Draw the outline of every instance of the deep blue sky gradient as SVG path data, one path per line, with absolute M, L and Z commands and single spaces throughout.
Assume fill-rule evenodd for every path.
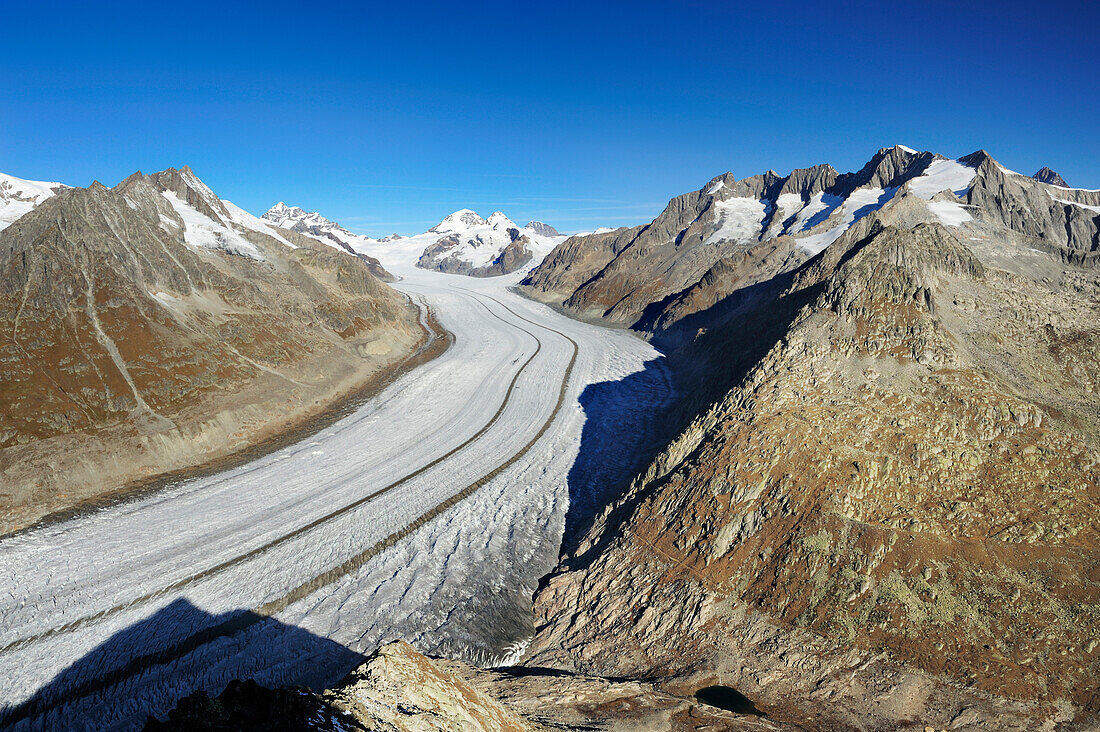
M 840 172 L 859 168 L 879 147 L 897 142 L 957 157 L 984 147 L 1006 166 L 1029 174 L 1046 164 L 1074 185 L 1100 189 L 1100 11 L 1094 3 L 835 2 L 509 3 L 77 3 L 8 3 L 0 15 L 0 170 L 20 177 L 87 185 L 95 178 L 111 186 L 132 172 L 189 164 L 218 194 L 259 215 L 278 199 L 318 211 L 362 233 L 419 232 L 455 209 L 503 210 L 521 224 L 534 217 L 570 231 L 649 221 L 668 200 L 729 169 L 738 177 L 830 161 Z

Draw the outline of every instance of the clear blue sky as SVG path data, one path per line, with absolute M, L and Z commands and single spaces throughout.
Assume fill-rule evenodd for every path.
M 1074 185 L 1100 189 L 1100 13 L 1094 3 L 875 2 L 649 2 L 462 3 L 76 3 L 6 2 L 0 20 L 0 172 L 85 186 L 95 178 L 111 186 L 131 172 L 189 164 L 217 193 L 258 214 L 279 199 L 318 211 L 362 233 L 420 232 L 454 209 L 503 210 L 520 223 L 540 218 L 566 231 L 649 221 L 666 201 L 729 169 L 737 176 L 830 162 L 841 171 L 856 169 L 879 147 L 897 142 L 958 157 L 984 146 L 1006 166 L 1029 174 L 1045 163 Z

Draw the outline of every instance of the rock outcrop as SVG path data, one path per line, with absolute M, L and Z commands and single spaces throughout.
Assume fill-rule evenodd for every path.
M 1030 177 L 1042 183 L 1058 186 L 1064 188 L 1069 188 L 1068 184 L 1058 173 L 1046 166 L 1044 166 Z
M 480 669 L 460 662 L 424 657 L 405 642 L 395 642 L 382 647 L 338 687 L 318 695 L 303 689 L 267 690 L 251 682 L 233 682 L 215 701 L 200 693 L 182 700 L 166 722 L 151 719 L 145 728 L 148 732 L 200 729 L 333 729 L 405 732 L 465 730 L 471 732 L 529 732 L 557 730 L 586 730 L 676 732 L 700 729 L 738 731 L 777 731 L 797 728 L 768 720 L 755 711 L 733 711 L 711 704 L 724 702 L 720 693 L 708 698 L 712 703 L 667 694 L 644 682 L 619 681 L 518 667 L 495 670 Z

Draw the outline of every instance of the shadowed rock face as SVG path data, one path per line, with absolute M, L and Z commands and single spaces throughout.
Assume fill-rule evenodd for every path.
M 1046 166 L 1045 166 L 1031 176 L 1033 179 L 1040 182 L 1065 188 L 1069 187 L 1063 178 L 1058 173 Z
M 325 401 L 408 351 L 419 337 L 415 310 L 373 276 L 366 262 L 296 234 L 294 241 L 234 222 L 234 214 L 186 168 L 147 176 L 135 174 L 112 190 L 97 183 L 86 189 L 65 189 L 0 232 L 0 396 L 0 508 L 4 529 L 132 479 L 192 464 L 224 450 L 244 433 L 253 437 L 290 417 L 305 399 Z M 203 246 L 195 244 L 196 221 L 207 227 Z M 83 495 L 61 496 L 83 485 Z
M 327 706 L 319 696 L 303 688 L 288 688 L 268 689 L 251 680 L 241 681 L 237 680 L 230 683 L 222 693 L 213 698 L 200 691 L 182 699 L 164 721 L 151 717 L 143 728 L 147 732 L 192 732 L 196 730 L 223 730 L 227 732 L 298 732 L 302 730 L 315 730 L 333 732 L 364 731 L 368 729 L 349 716 L 340 714 Z
M 736 687 L 773 718 L 814 719 L 809 728 L 892 728 L 908 719 L 941 728 L 968 724 L 987 729 L 1021 729 L 1077 718 L 1087 727 L 1100 705 L 1100 415 L 1095 406 L 1100 377 L 1100 275 L 1043 258 L 1039 270 L 1010 273 L 982 261 L 1002 261 L 993 249 L 973 249 L 950 228 L 931 222 L 907 228 L 883 224 L 913 212 L 903 202 L 872 215 L 818 256 L 763 288 L 761 297 L 736 292 L 693 347 L 731 364 L 726 392 L 659 455 L 616 506 L 611 507 L 535 596 L 539 628 L 524 663 L 598 675 L 661 679 L 665 689 L 697 688 L 714 683 Z

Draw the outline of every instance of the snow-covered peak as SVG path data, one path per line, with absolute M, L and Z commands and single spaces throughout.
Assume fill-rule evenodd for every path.
M 281 228 L 308 232 L 309 229 L 316 228 L 327 230 L 337 230 L 346 231 L 338 224 L 327 219 L 317 212 L 308 212 L 298 206 L 288 206 L 283 202 L 279 202 L 262 215 L 262 219 Z M 348 231 L 348 236 L 354 236 Z
M 308 235 L 337 248 L 354 253 L 374 241 L 368 237 L 352 233 L 337 223 L 326 218 L 317 212 L 308 212 L 298 206 L 289 206 L 280 201 L 263 214 L 262 219 L 270 225 Z
M 54 182 L 29 181 L 0 173 L 0 230 L 5 228 L 17 219 L 60 191 L 68 186 Z
M 298 207 L 291 207 L 280 201 L 263 214 L 261 218 L 263 218 L 277 224 L 284 219 L 299 218 L 306 215 L 305 211 Z
M 453 233 L 463 231 L 475 226 L 482 226 L 487 224 L 488 222 L 471 209 L 461 209 L 449 215 L 438 224 L 428 231 L 435 233 Z
M 422 234 L 404 237 L 395 234 L 381 239 L 370 239 L 356 245 L 355 250 L 377 258 L 388 268 L 397 271 L 417 263 L 422 267 L 444 271 L 466 273 L 491 267 L 508 249 L 507 266 L 499 265 L 501 269 L 535 264 L 564 239 L 552 226 L 536 221 L 521 227 L 503 212 L 495 211 L 486 219 L 471 209 L 463 208 L 450 214 L 438 224 Z
M 902 144 L 895 144 L 895 148 L 907 153 L 912 154 L 917 154 L 916 150 Z
M 496 211 L 488 218 L 487 223 L 494 228 L 519 228 L 515 223 L 502 212 Z

